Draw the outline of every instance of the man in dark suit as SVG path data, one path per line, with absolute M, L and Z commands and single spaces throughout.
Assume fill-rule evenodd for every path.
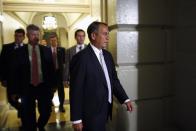
M 60 101 L 59 110 L 61 112 L 65 112 L 64 105 L 65 96 L 64 89 L 64 77 L 65 79 L 64 75 L 65 59 L 65 48 L 59 46 L 57 37 L 56 33 L 51 33 L 50 37 L 49 38 L 50 43 L 51 47 L 51 49 L 53 57 L 53 62 L 55 66 L 55 87 L 57 87 L 58 91 L 59 103 Z
M 39 27 L 33 24 L 31 24 L 27 26 L 27 30 L 28 44 L 17 50 L 18 51 L 16 55 L 17 61 L 17 65 L 19 65 L 15 67 L 15 69 L 18 74 L 18 78 L 14 78 L 20 83 L 21 87 L 20 91 L 21 93 L 21 114 L 22 126 L 23 130 L 28 131 L 36 131 L 38 126 L 39 130 L 40 131 L 45 131 L 44 127 L 47 123 L 49 119 L 51 111 L 52 89 L 54 85 L 54 67 L 52 57 L 52 53 L 50 48 L 39 44 L 40 32 L 40 31 Z M 37 105 L 39 113 L 38 121 L 36 123 L 36 105 Z
M 0 67 L 1 80 L 3 84 L 3 85 L 7 87 L 7 97 L 8 101 L 11 105 L 17 109 L 18 113 L 18 117 L 20 117 L 20 104 L 19 100 L 20 96 L 20 93 L 18 89 L 21 86 L 17 83 L 16 79 L 12 79 L 17 76 L 17 75 L 13 69 L 14 69 L 16 65 L 14 64 L 16 63 L 15 54 L 17 49 L 23 46 L 23 41 L 25 38 L 25 33 L 24 29 L 19 28 L 21 29 L 16 29 L 14 35 L 15 41 L 11 43 L 3 45 L 2 51 L 0 57 Z
M 66 50 L 65 61 L 66 62 L 65 65 L 65 81 L 68 86 L 69 83 L 69 68 L 70 62 L 73 56 L 77 53 L 83 49 L 88 45 L 84 44 L 85 36 L 85 31 L 81 29 L 77 29 L 75 32 L 75 35 L 76 45 L 73 46 Z
M 117 98 L 121 104 L 125 103 L 128 111 L 132 111 L 132 104 L 120 83 L 115 69 L 115 65 L 112 56 L 109 52 L 104 49 L 107 45 L 109 40 L 109 33 L 107 24 L 100 22 L 94 22 L 89 25 L 87 31 L 90 43 L 85 49 L 73 56 L 70 66 L 70 101 L 71 121 L 73 121 L 73 127 L 75 131 L 105 131 L 105 125 L 108 118 L 111 114 L 112 110 L 112 95 L 114 94 Z

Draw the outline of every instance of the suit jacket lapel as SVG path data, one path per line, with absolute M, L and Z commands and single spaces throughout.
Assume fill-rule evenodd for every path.
M 28 76 L 30 77 L 30 74 L 31 70 L 30 72 L 31 67 L 30 63 L 29 54 L 28 44 L 25 44 L 27 45 L 23 45 L 20 49 L 20 52 L 21 56 L 20 56 L 23 61 L 24 59 L 25 66 L 26 64 L 26 69 L 28 72 Z M 31 78 L 29 78 L 29 79 L 30 79 Z
M 58 46 L 57 49 L 57 53 L 56 51 L 57 55 L 57 61 L 59 64 L 61 57 L 61 50 Z
M 91 60 L 87 60 L 93 63 L 92 65 L 94 66 L 95 71 L 97 71 L 96 74 L 102 76 L 99 78 L 102 78 L 103 83 L 107 88 L 107 84 L 106 80 L 105 75 L 102 68 L 100 63 L 98 59 L 91 46 L 90 45 L 85 48 L 89 48 L 90 51 L 89 51 L 91 58 Z
M 71 53 L 72 55 L 72 56 L 76 54 L 76 45 L 75 45 Z
M 61 68 L 61 66 L 63 63 L 63 49 L 61 47 L 57 47 L 57 60 L 59 68 Z

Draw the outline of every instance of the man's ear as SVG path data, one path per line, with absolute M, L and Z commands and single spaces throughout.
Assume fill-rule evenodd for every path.
M 91 36 L 92 40 L 95 40 L 96 36 L 96 33 L 91 33 Z

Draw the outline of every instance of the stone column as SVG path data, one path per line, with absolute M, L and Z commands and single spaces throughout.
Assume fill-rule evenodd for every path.
M 114 103 L 113 120 L 110 124 L 110 130 L 117 131 L 143 131 L 156 130 L 168 127 L 172 119 L 170 114 L 172 110 L 171 106 L 173 98 L 172 71 L 173 63 L 173 47 L 174 43 L 173 38 L 173 5 L 172 1 L 168 0 L 107 0 L 107 22 L 110 28 L 110 42 L 108 48 L 112 53 L 116 61 L 118 75 L 123 86 L 130 98 L 134 103 L 134 111 L 130 113 L 126 111 L 126 109 L 117 102 Z

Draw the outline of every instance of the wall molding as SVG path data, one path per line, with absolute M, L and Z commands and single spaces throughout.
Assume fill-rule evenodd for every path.
M 72 13 L 79 13 L 77 12 L 84 13 L 90 13 L 91 9 L 90 10 L 90 5 L 86 4 L 72 4 L 56 3 L 51 3 L 35 2 L 3 2 L 3 11 L 7 11 L 22 12 L 55 12 Z

